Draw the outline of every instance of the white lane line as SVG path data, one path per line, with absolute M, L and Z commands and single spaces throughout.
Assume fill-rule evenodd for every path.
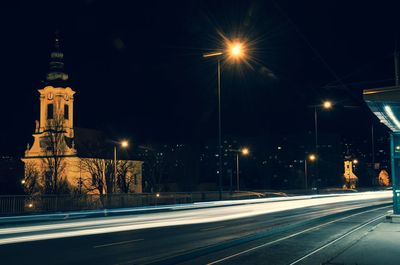
M 370 210 L 354 214 L 327 222 L 301 231 L 295 233 L 263 244 L 251 248 L 234 254 L 215 261 L 207 263 L 207 265 L 210 265 L 219 263 L 233 258 L 250 252 L 263 247 L 274 244 L 281 241 L 288 239 L 307 232 L 313 230 L 317 229 L 324 226 L 343 220 L 359 215 L 370 212 L 379 210 L 383 208 L 393 207 L 391 206 L 385 206 L 387 207 L 382 207 L 375 209 Z M 378 219 L 382 217 L 380 215 Z
M 217 226 L 219 227 L 215 227 L 202 229 L 199 231 L 209 231 L 219 229 L 224 227 L 226 226 Z
M 93 246 L 93 248 L 98 248 L 111 246 L 125 244 L 135 242 L 142 241 L 145 239 L 134 239 L 136 240 L 131 240 L 118 242 L 107 244 Z
M 331 245 L 349 235 L 355 232 L 372 223 L 378 220 L 379 219 L 383 218 L 388 214 L 384 214 L 386 215 L 383 215 L 373 219 L 366 223 L 360 226 L 355 229 L 348 232 L 336 239 L 320 247 L 306 255 L 299 259 L 298 259 L 288 265 L 293 265 L 307 258 L 325 248 Z

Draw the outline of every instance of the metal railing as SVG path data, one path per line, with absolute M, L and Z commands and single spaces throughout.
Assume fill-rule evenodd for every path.
M 31 196 L 27 195 L 5 196 L 0 196 L 0 216 L 4 216 L 26 214 L 37 213 L 75 211 L 103 209 L 121 208 L 145 206 L 162 205 L 191 203 L 198 202 L 215 201 L 219 200 L 219 191 L 208 191 L 206 192 L 185 192 L 145 193 L 119 194 L 95 195 L 51 195 Z M 264 193 L 250 192 L 222 192 L 222 199 L 227 200 L 244 199 L 264 197 Z

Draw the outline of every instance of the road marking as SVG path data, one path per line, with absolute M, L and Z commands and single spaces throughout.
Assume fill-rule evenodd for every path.
M 203 229 L 199 230 L 201 231 L 209 231 L 214 230 L 225 227 L 226 226 L 217 226 L 219 227 L 215 227 Z
M 207 263 L 207 265 L 211 265 L 219 263 L 233 258 L 250 252 L 263 247 L 274 244 L 281 241 L 288 239 L 307 232 L 330 224 L 336 222 L 352 217 L 366 213 L 379 210 L 383 208 L 393 207 L 391 206 L 384 206 L 386 207 L 381 207 L 379 208 L 366 211 L 354 214 L 344 217 L 327 222 L 307 229 L 303 230 L 287 236 L 268 242 L 251 248 L 234 254 L 223 258 L 218 260 Z M 373 220 L 372 222 L 380 218 L 382 218 L 382 216 L 377 217 L 379 218 Z M 290 263 L 293 264 L 301 260 L 299 260 L 294 263 Z
M 145 239 L 133 239 L 135 240 L 131 240 L 118 242 L 107 244 L 93 246 L 93 248 L 98 248 L 111 246 L 125 244 L 135 242 L 142 241 Z
M 296 264 L 301 261 L 327 247 L 331 245 L 349 235 L 374 222 L 386 216 L 386 214 L 373 219 L 366 223 L 360 226 L 355 229 L 348 232 L 336 239 L 320 247 L 306 255 L 299 259 L 298 259 L 288 265 L 292 265 Z

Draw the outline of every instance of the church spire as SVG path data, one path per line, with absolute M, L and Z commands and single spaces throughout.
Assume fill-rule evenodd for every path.
M 50 55 L 49 69 L 46 78 L 46 83 L 49 85 L 57 85 L 55 86 L 65 85 L 65 83 L 68 79 L 68 74 L 65 72 L 63 59 L 64 55 L 60 48 L 60 40 L 58 30 L 55 35 L 55 39 L 54 46 L 53 50 Z

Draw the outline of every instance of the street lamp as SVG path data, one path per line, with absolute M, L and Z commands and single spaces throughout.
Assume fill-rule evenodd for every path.
M 240 173 L 239 160 L 239 156 L 240 154 L 244 156 L 250 155 L 249 154 L 250 152 L 248 148 L 242 148 L 240 149 L 229 149 L 229 151 L 237 153 L 236 154 L 236 175 L 237 181 L 236 179 L 237 185 L 237 191 L 241 190 L 240 189 Z M 232 184 L 232 175 L 231 177 L 231 186 Z
M 237 61 L 245 57 L 245 46 L 243 42 L 237 41 L 226 41 L 226 47 L 224 51 L 220 51 L 211 53 L 203 54 L 203 58 L 217 57 L 217 79 L 218 101 L 218 146 L 219 156 L 218 154 L 219 162 L 218 178 L 219 190 L 219 196 L 222 200 L 222 134 L 221 111 L 221 60 L 225 57 L 232 61 Z
M 236 153 L 236 158 L 237 174 L 237 191 L 241 190 L 240 189 L 240 177 L 239 160 L 239 154 L 241 154 L 245 156 L 249 155 L 249 149 L 247 148 L 243 148 L 239 150 L 240 151 Z
M 328 100 L 325 100 L 322 104 L 318 105 L 314 105 L 314 118 L 315 142 L 315 156 L 318 156 L 318 113 L 317 109 L 320 108 L 327 110 L 330 110 L 333 106 L 333 105 L 332 101 Z M 317 162 L 316 164 L 316 172 L 317 178 L 319 177 L 318 164 Z
M 353 171 L 355 174 L 356 166 L 356 165 L 360 162 L 356 159 L 355 159 L 351 162 L 353 162 Z
M 308 162 L 306 161 L 310 160 L 311 162 L 315 161 L 317 157 L 315 156 L 317 155 L 311 154 L 307 156 L 304 161 L 304 165 L 305 181 L 305 188 L 307 191 L 308 187 Z
M 323 104 L 323 108 L 326 109 L 331 109 L 332 107 L 332 102 L 328 100 L 326 101 L 324 101 Z
M 113 188 L 114 192 L 116 191 L 116 187 L 117 169 L 117 145 L 120 145 L 120 147 L 125 148 L 127 148 L 129 146 L 129 142 L 126 140 L 122 140 L 124 141 L 118 142 L 114 145 L 114 175 Z

